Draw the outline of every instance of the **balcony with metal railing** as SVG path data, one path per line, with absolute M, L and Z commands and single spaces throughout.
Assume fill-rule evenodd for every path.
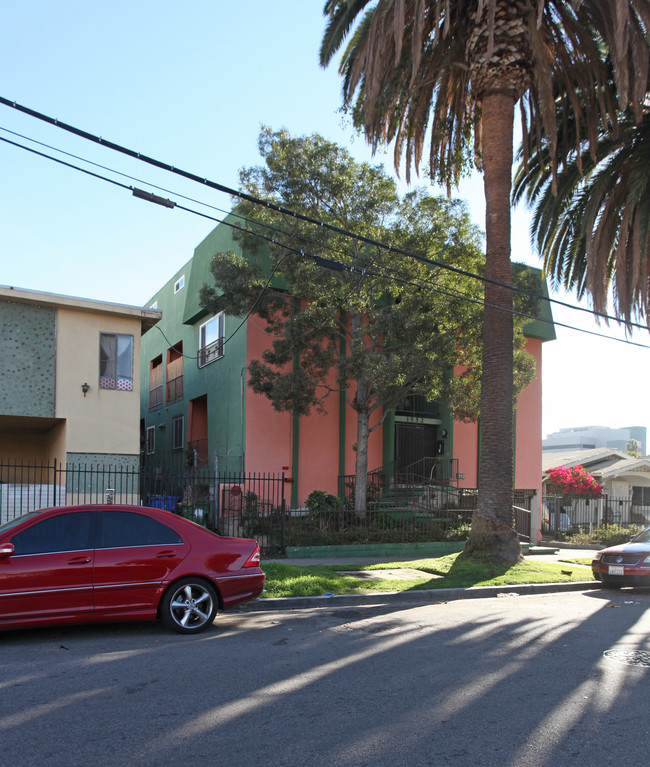
M 162 406 L 163 402 L 163 386 L 159 385 L 149 390 L 149 410 L 152 410 Z
M 183 376 L 182 374 L 166 382 L 166 401 L 168 404 L 183 398 L 184 392 Z
M 223 357 L 224 353 L 224 338 L 220 337 L 215 341 L 198 350 L 197 361 L 198 368 L 204 367 L 217 359 Z

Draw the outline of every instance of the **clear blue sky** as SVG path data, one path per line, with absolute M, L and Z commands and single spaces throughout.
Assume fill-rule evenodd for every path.
M 110 140 L 234 188 L 238 186 L 238 169 L 258 163 L 257 138 L 261 123 L 297 134 L 317 132 L 348 147 L 360 159 L 372 159 L 364 141 L 345 125 L 340 113 L 340 82 L 335 65 L 325 72 L 318 67 L 318 50 L 323 29 L 322 0 L 248 0 L 242 3 L 200 0 L 182 5 L 168 0 L 116 0 L 108 5 L 68 0 L 56 4 L 46 0 L 25 0 L 21 3 L 5 3 L 0 16 L 4 33 L 0 54 L 0 95 Z M 128 192 L 0 142 L 0 284 L 141 306 L 186 261 L 214 224 L 191 214 L 162 208 L 132 197 Z M 650 425 L 650 403 L 645 392 L 650 375 L 650 350 L 631 347 L 558 328 L 558 341 L 544 345 L 544 434 L 562 427 L 596 424 L 609 426 Z M 152 183 L 168 188 L 172 200 L 182 193 L 228 211 L 230 198 L 128 159 L 0 105 L 0 137 L 25 142 L 6 132 L 13 131 L 142 179 L 144 183 L 125 181 L 149 189 Z M 513 258 L 540 266 L 528 243 L 528 212 L 518 209 L 513 218 Z M 458 194 L 468 200 L 474 220 L 484 228 L 482 186 L 480 176 L 464 183 Z M 613 335 L 616 330 L 597 326 L 592 319 L 555 307 L 557 321 Z M 392 156 L 389 151 L 373 158 L 392 169 Z M 647 332 L 634 339 L 650 346 Z

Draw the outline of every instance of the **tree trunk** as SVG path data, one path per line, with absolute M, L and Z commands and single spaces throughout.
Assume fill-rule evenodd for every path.
M 468 555 L 485 556 L 513 563 L 521 560 L 521 550 L 514 528 L 513 497 L 513 336 L 512 291 L 486 282 L 483 337 L 481 396 L 481 458 L 478 501 L 465 551 Z M 510 285 L 512 281 L 510 254 L 510 200 L 513 153 L 513 129 L 515 97 L 511 92 L 494 92 L 485 93 L 482 103 L 482 151 L 486 208 L 486 278 Z
M 355 512 L 363 512 L 367 511 L 367 484 L 368 462 L 369 418 L 368 410 L 365 404 L 367 399 L 366 382 L 362 379 L 357 382 L 357 445 L 355 463 Z

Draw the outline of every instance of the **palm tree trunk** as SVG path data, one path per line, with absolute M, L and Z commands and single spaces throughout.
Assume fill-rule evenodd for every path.
M 481 459 L 478 504 L 472 519 L 471 531 L 465 551 L 475 556 L 486 555 L 509 562 L 517 562 L 522 556 L 513 524 L 513 337 L 512 291 L 486 282 L 485 291 L 481 393 Z M 513 153 L 513 129 L 515 97 L 511 92 L 492 92 L 485 93 L 482 103 L 482 152 L 486 209 L 486 275 L 488 279 L 511 285 L 510 236 L 510 200 Z

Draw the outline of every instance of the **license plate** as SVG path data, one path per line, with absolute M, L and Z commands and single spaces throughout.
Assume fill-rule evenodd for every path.
M 620 565 L 609 565 L 608 570 L 608 574 L 613 575 L 624 575 L 624 566 Z

